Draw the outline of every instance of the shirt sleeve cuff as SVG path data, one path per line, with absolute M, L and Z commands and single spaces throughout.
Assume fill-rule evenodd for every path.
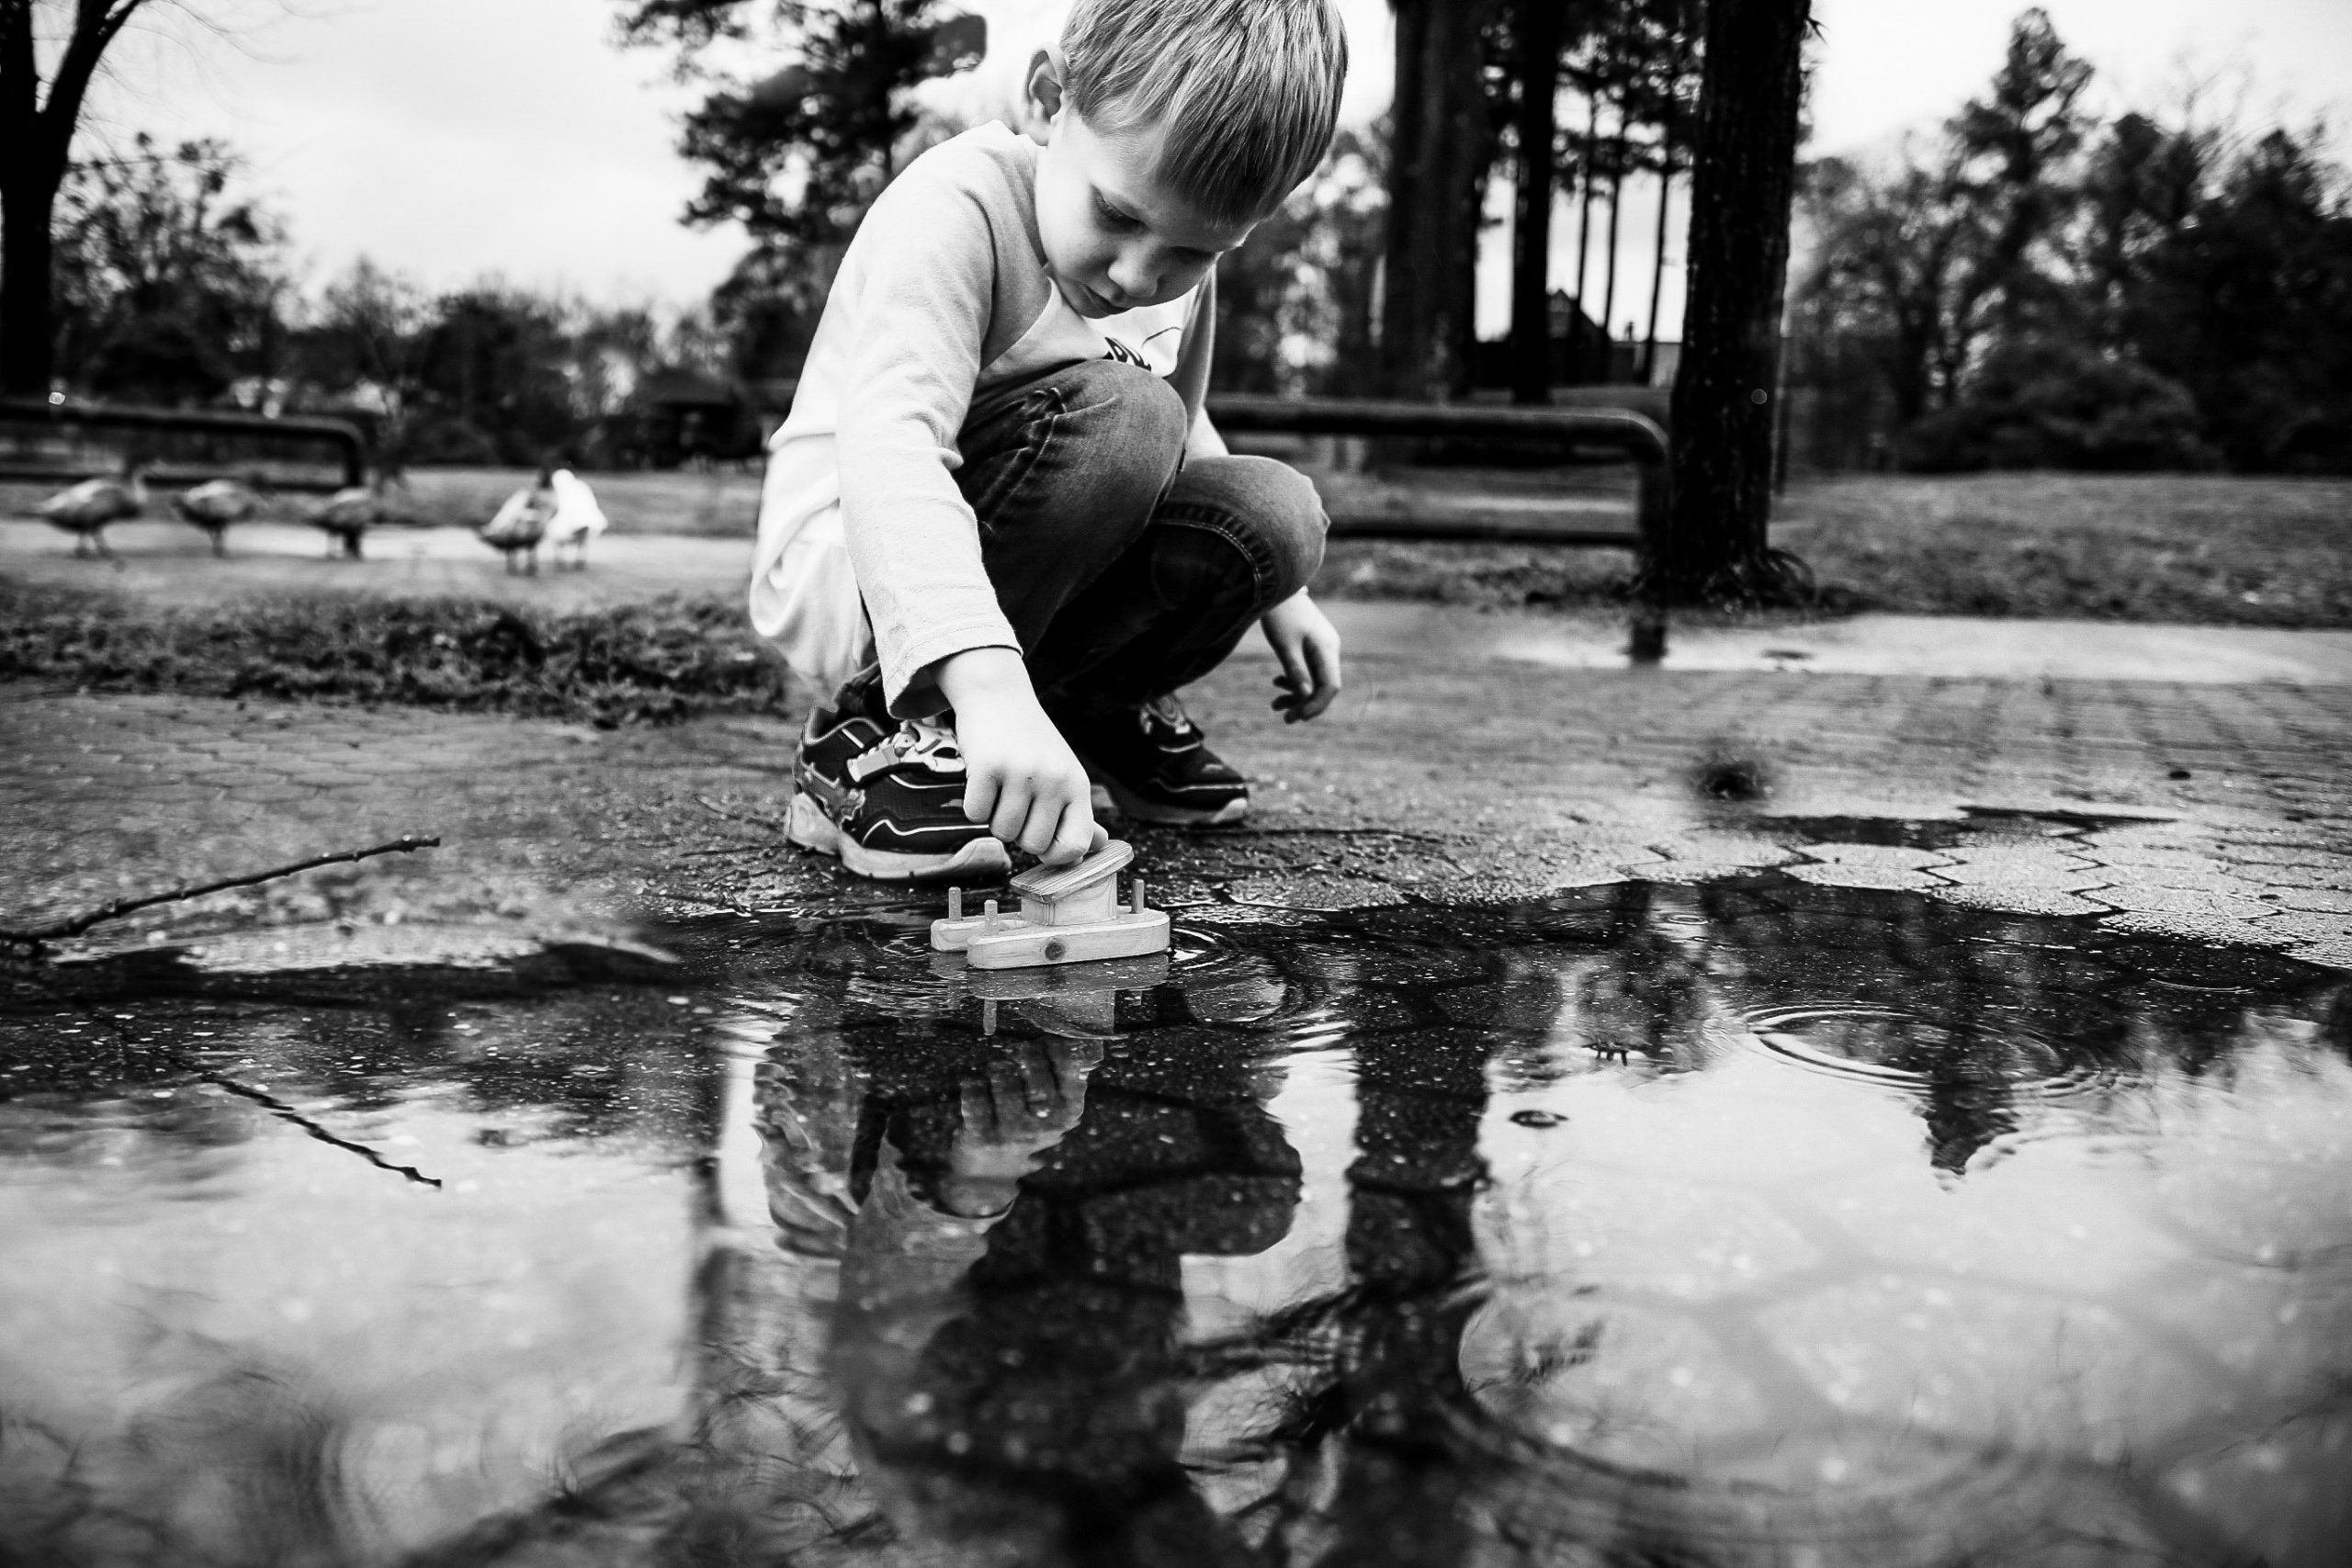
M 884 685 L 889 712 L 897 717 L 928 717 L 947 705 L 936 684 L 936 667 L 947 658 L 979 648 L 1008 648 L 1019 652 L 1019 646 L 1008 625 L 1000 618 L 993 625 L 982 624 L 940 629 L 897 649 L 884 660 Z

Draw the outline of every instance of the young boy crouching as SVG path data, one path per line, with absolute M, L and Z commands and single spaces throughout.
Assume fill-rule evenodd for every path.
M 751 596 L 753 626 L 837 694 L 810 715 L 800 746 L 788 836 L 868 877 L 984 880 L 1010 870 L 1009 845 L 1064 865 L 1100 845 L 1089 775 L 1128 817 L 1149 823 L 1229 823 L 1248 812 L 1248 783 L 1209 750 L 1175 694 L 1225 660 L 1254 620 L 1279 658 L 1285 719 L 1320 715 L 1341 685 L 1339 636 L 1304 590 L 1320 560 L 1327 521 L 1309 481 L 1272 460 L 1229 455 L 1203 412 L 1215 320 L 1214 267 L 1314 169 L 1329 146 L 1345 72 L 1347 46 L 1330 0 L 1079 0 L 1057 49 L 1037 51 L 1026 82 L 1034 138 L 991 122 L 916 158 L 876 200 L 844 254 L 787 419 L 772 442 Z

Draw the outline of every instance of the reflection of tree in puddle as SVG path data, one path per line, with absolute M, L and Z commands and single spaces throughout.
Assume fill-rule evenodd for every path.
M 2120 1074 L 2143 1074 L 2160 1064 L 2189 1075 L 2224 1071 L 2242 1043 L 2249 1009 L 2319 988 L 2319 973 L 2254 952 L 2199 949 L 2104 934 L 2086 920 L 1987 913 L 1910 894 L 1858 892 L 1770 878 L 1712 885 L 1694 891 L 1708 928 L 1703 961 L 1714 1003 L 1741 1020 L 1794 1026 L 1815 1057 L 1876 1070 L 1919 1102 L 1934 1166 L 1958 1173 L 1985 1146 L 2019 1127 L 2018 1101 L 2082 1093 Z
M 1496 1296 L 1464 1346 L 1480 1401 L 1456 1438 L 1489 1458 L 1486 1506 L 1506 1534 L 1679 1561 L 1770 1561 L 1800 1543 L 1822 1562 L 2223 1560 L 2275 1528 L 2287 1562 L 2328 1532 L 2320 1450 L 2351 1433 L 2327 1387 L 2348 1373 L 2331 1331 L 2287 1326 L 2352 1309 L 2341 1270 L 2297 1281 L 2234 1278 L 2223 1259 L 2286 1255 L 2202 1225 L 2223 1214 L 2255 1233 L 2349 1241 L 2324 1171 L 2341 1171 L 2344 1076 L 2320 1071 L 2302 1043 L 2334 1043 L 2345 993 L 2320 972 L 2256 953 L 2208 952 L 2102 933 L 2090 923 L 1983 914 L 1906 895 L 1842 893 L 1767 877 L 1664 894 L 1651 923 L 1681 955 L 1654 970 L 1693 1020 L 1622 1057 L 1630 1027 L 1608 1004 L 1657 981 L 1588 963 L 1577 976 L 1550 1073 L 1523 1069 L 1510 1089 L 1532 1097 L 1582 1060 L 1589 1091 L 1549 1096 L 1544 1114 L 1495 1124 L 1558 1129 L 1545 1151 L 1512 1135 L 1482 1239 Z M 2187 1509 L 2180 1504 L 2275 1421 L 2303 1435 L 2265 1452 L 2289 1508 Z M 1962 1203 L 1898 1154 L 1905 1109 L 1926 1122 L 1925 1158 Z

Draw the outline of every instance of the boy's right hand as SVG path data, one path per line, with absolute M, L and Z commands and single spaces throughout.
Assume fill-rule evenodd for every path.
M 1108 833 L 1092 818 L 1090 782 L 1083 766 L 1040 705 L 1018 651 L 1005 647 L 967 649 L 940 662 L 935 682 L 956 712 L 956 731 L 968 777 L 963 809 L 968 820 L 986 823 L 998 839 L 1037 855 L 1047 866 L 1069 865 L 1107 843 Z

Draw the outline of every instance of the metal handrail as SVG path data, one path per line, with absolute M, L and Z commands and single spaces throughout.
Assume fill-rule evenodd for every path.
M 1251 394 L 1213 393 L 1206 400 L 1206 411 L 1220 431 L 1414 437 L 1504 438 L 1549 444 L 1565 458 L 1582 447 L 1603 446 L 1622 452 L 1636 468 L 1635 547 L 1646 558 L 1663 533 L 1668 510 L 1669 446 L 1666 432 L 1654 421 L 1631 410 L 1510 407 L 1345 399 L 1295 399 Z M 1405 518 L 1351 519 L 1333 531 L 1355 536 L 1573 544 L 1625 542 L 1624 536 L 1495 520 L 1476 520 L 1440 527 Z
M 233 412 L 185 410 L 92 402 L 53 402 L 27 399 L 0 399 L 0 421 L 30 423 L 81 429 L 263 435 L 270 438 L 322 441 L 335 447 L 342 461 L 344 487 L 364 484 L 367 479 L 368 443 L 361 429 L 350 421 L 322 416 L 279 417 Z

